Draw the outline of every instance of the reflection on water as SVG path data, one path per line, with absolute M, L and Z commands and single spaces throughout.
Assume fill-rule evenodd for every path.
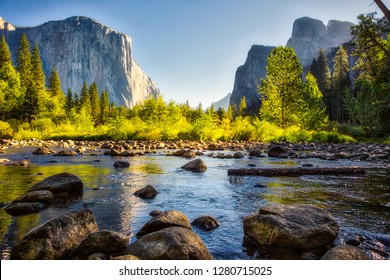
M 10 216 L 0 209 L 0 227 L 1 249 L 12 246 L 32 228 L 68 211 L 89 208 L 94 214 L 100 229 L 108 229 L 122 232 L 134 238 L 135 234 L 150 217 L 148 214 L 153 210 L 168 210 L 175 209 L 183 212 L 192 220 L 202 215 L 211 215 L 218 219 L 222 226 L 209 233 L 194 228 L 204 241 L 215 259 L 233 259 L 268 258 L 267 251 L 260 255 L 243 246 L 243 236 L 242 221 L 244 217 L 255 212 L 262 206 L 268 203 L 295 204 L 299 203 L 316 205 L 327 209 L 333 213 L 342 228 L 338 242 L 342 242 L 345 236 L 361 234 L 368 240 L 390 240 L 390 212 L 388 206 L 390 202 L 390 184 L 388 174 L 379 172 L 371 173 L 365 176 L 343 177 L 310 176 L 273 178 L 259 177 L 227 177 L 227 168 L 246 167 L 250 162 L 262 167 L 293 166 L 303 163 L 299 161 L 261 158 L 251 159 L 219 159 L 204 157 L 208 170 L 202 174 L 188 172 L 179 168 L 189 160 L 183 158 L 162 156 L 158 154 L 151 154 L 141 157 L 121 158 L 130 162 L 130 169 L 115 169 L 112 163 L 120 158 L 91 155 L 70 157 L 38 156 L 30 155 L 34 148 L 24 148 L 7 152 L 9 158 L 13 160 L 28 158 L 33 164 L 29 167 L 0 166 L 0 203 L 7 203 L 23 194 L 35 183 L 49 176 L 63 172 L 69 172 L 81 178 L 84 183 L 84 192 L 82 197 L 68 201 L 58 201 L 40 213 L 17 217 Z M 160 192 L 154 200 L 144 200 L 134 196 L 133 192 L 149 184 L 153 186 Z M 336 164 L 314 159 L 303 162 L 317 165 Z M 282 252 L 271 256 L 275 258 L 290 258 Z M 345 161 L 337 164 L 350 165 L 357 164 Z

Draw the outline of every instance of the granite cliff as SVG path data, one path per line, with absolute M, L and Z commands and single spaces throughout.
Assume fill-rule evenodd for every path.
M 303 17 L 296 20 L 293 25 L 292 36 L 287 42 L 287 46 L 292 47 L 297 54 L 304 68 L 308 68 L 313 58 L 317 56 L 321 48 L 328 52 L 333 52 L 334 48 L 339 46 L 351 40 L 352 36 L 350 30 L 352 23 L 333 20 L 330 20 L 326 26 L 322 21 L 307 17 Z M 229 105 L 234 105 L 239 106 L 240 101 L 244 95 L 247 101 L 247 106 L 250 113 L 257 114 L 261 104 L 257 90 L 260 80 L 266 77 L 266 68 L 268 55 L 275 47 L 257 45 L 253 45 L 250 50 L 244 65 L 237 68 L 233 90 Z
M 85 17 L 76 16 L 61 21 L 51 21 L 35 27 L 15 27 L 1 19 L 0 24 L 0 35 L 4 35 L 14 56 L 21 36 L 24 32 L 32 44 L 39 44 L 44 71 L 47 76 L 55 65 L 59 73 L 64 91 L 70 88 L 75 92 L 80 92 L 83 82 L 91 83 L 95 80 L 100 90 L 106 89 L 109 93 L 110 102 L 118 106 L 125 106 L 130 107 L 149 97 L 157 97 L 160 93 L 156 83 L 152 81 L 136 62 L 132 55 L 131 37 L 116 31 L 92 19 Z

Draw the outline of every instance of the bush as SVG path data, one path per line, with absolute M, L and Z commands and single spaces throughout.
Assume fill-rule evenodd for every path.
M 10 124 L 6 122 L 0 121 L 0 138 L 4 138 L 8 139 L 13 137 L 14 132 Z

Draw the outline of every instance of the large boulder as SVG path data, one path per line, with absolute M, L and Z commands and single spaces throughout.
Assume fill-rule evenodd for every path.
M 170 227 L 145 235 L 132 244 L 126 249 L 126 253 L 136 256 L 143 260 L 211 260 L 212 257 L 202 240 L 196 233 L 189 229 L 181 227 Z
M 188 229 L 192 229 L 191 225 L 188 219 L 182 212 L 174 210 L 170 210 L 163 213 L 153 218 L 146 223 L 140 230 L 136 235 L 139 238 L 147 234 L 169 227 L 183 227 Z
M 11 251 L 10 258 L 14 260 L 40 260 L 61 259 L 65 259 L 71 256 L 72 252 L 79 246 L 81 242 L 85 239 L 92 233 L 98 231 L 98 226 L 91 211 L 85 208 L 84 210 L 68 213 L 62 216 L 55 218 L 40 226 L 36 227 L 29 231 Z
M 44 146 L 39 148 L 33 152 L 31 153 L 37 155 L 42 155 L 53 154 L 54 152 L 55 151 L 51 150 L 47 147 Z
M 130 163 L 128 161 L 124 161 L 120 160 L 119 161 L 115 161 L 113 165 L 116 168 L 126 168 L 130 167 Z
M 70 195 L 74 194 L 78 194 L 82 193 L 83 189 L 83 182 L 76 176 L 65 172 L 48 177 L 32 186 L 31 191 L 42 190 L 47 190 L 53 193 L 54 197 L 57 194 L 66 193 Z
M 323 247 L 331 244 L 336 239 L 339 229 L 337 222 L 328 211 L 311 205 L 268 205 L 261 208 L 257 214 L 251 215 L 245 218 L 243 224 L 245 238 L 256 245 L 264 247 L 306 251 Z
M 75 255 L 82 259 L 85 259 L 89 256 L 96 253 L 102 253 L 109 256 L 115 255 L 119 255 L 127 248 L 128 244 L 129 238 L 123 234 L 107 230 L 101 230 L 103 231 L 98 231 L 91 234 L 85 239 L 83 240 L 75 251 Z
M 220 225 L 218 221 L 213 217 L 205 215 L 206 216 L 203 216 L 199 217 L 192 221 L 192 225 L 197 227 L 201 229 L 206 231 L 210 231 L 216 228 Z
M 194 160 L 189 162 L 181 167 L 183 169 L 194 172 L 203 172 L 207 170 L 207 166 L 206 165 L 203 161 L 202 159 L 196 159 Z
M 141 189 L 136 191 L 134 194 L 134 195 L 144 199 L 151 199 L 156 197 L 158 193 L 158 192 L 153 186 L 149 185 L 147 185 L 147 186 Z
M 339 245 L 329 250 L 321 259 L 324 260 L 367 260 L 369 259 L 367 255 L 364 252 L 353 246 L 347 245 Z
M 7 205 L 4 209 L 7 214 L 14 216 L 25 215 L 38 212 L 44 208 L 46 204 L 39 202 L 14 202 L 16 203 L 11 203 Z

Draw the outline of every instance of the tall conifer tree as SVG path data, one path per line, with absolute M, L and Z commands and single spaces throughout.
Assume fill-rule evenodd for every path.
M 31 57 L 30 44 L 25 34 L 23 33 L 20 41 L 17 53 L 17 71 L 19 72 L 22 90 L 24 92 L 32 81 L 32 68 Z M 30 91 L 34 88 L 30 87 Z
M 92 118 L 96 125 L 99 121 L 100 114 L 100 110 L 99 95 L 98 88 L 96 82 L 93 82 L 89 90 L 90 98 L 91 110 L 91 114 Z
M 89 115 L 91 115 L 91 100 L 89 91 L 88 86 L 86 82 L 84 82 L 80 96 L 80 109 L 83 109 Z

